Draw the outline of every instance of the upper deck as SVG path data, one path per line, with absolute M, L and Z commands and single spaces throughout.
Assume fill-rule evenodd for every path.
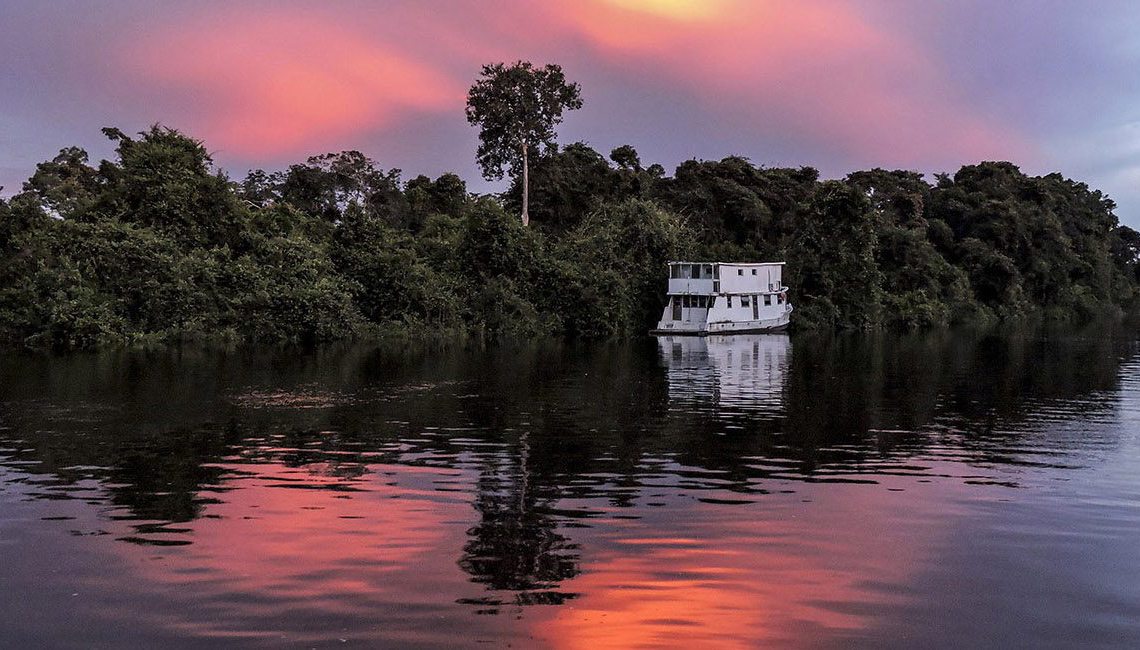
M 782 279 L 783 262 L 747 263 L 701 262 L 669 262 L 670 276 L 668 293 L 672 295 L 683 294 L 708 295 L 725 294 L 749 294 L 776 293 L 783 290 Z

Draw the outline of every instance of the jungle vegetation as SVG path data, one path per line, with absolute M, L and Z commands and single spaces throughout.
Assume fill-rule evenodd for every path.
M 70 147 L 37 167 L 20 192 L 0 203 L 0 341 L 9 345 L 72 349 L 133 342 L 207 340 L 311 342 L 366 335 L 461 333 L 492 337 L 558 335 L 593 338 L 643 334 L 661 314 L 669 259 L 738 261 L 785 260 L 796 329 L 916 328 L 1020 318 L 1085 318 L 1126 309 L 1138 299 L 1140 233 L 1118 223 L 1112 200 L 1084 184 L 1055 174 L 1029 177 L 1009 162 L 983 162 L 928 181 L 916 172 L 875 169 L 825 181 L 814 168 L 763 168 L 742 157 L 684 161 L 669 175 L 660 164 L 644 165 L 632 146 L 617 147 L 607 157 L 583 143 L 535 148 L 529 162 L 529 197 L 520 172 L 503 195 L 473 195 L 457 175 L 406 178 L 355 151 L 325 154 L 273 173 L 255 170 L 239 181 L 216 169 L 204 144 L 173 129 L 157 126 L 132 137 L 113 127 L 103 132 L 116 143 L 116 158 L 93 164 L 84 150 Z M 517 217 L 528 201 L 529 227 Z

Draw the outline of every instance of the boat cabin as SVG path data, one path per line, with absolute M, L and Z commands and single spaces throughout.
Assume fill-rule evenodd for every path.
M 669 262 L 668 299 L 655 333 L 704 335 L 714 333 L 780 331 L 787 327 L 793 309 L 787 298 L 787 287 L 782 284 L 783 262 L 750 263 L 702 262 Z

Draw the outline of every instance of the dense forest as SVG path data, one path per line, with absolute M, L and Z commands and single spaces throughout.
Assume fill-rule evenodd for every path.
M 1099 192 L 1056 174 L 1032 178 L 1005 161 L 979 163 L 927 182 L 919 173 L 876 169 L 825 181 L 814 168 L 760 168 L 742 157 L 684 162 L 670 176 L 661 165 L 643 166 L 635 149 L 623 145 L 606 156 L 581 143 L 553 147 L 530 161 L 529 228 L 518 219 L 524 192 L 518 177 L 503 195 L 472 195 L 456 174 L 405 179 L 355 151 L 323 155 L 276 173 L 253 171 L 240 183 L 216 169 L 203 143 L 158 125 L 133 137 L 113 128 L 104 131 L 117 145 L 116 160 L 91 164 L 85 151 L 71 147 L 37 168 L 20 192 L 0 204 L 0 338 L 7 344 L 70 349 L 118 343 L 174 340 L 317 341 L 363 335 L 465 333 L 489 336 L 562 335 L 593 338 L 645 333 L 661 314 L 669 259 L 740 261 L 785 259 L 796 328 L 857 329 L 922 327 L 1026 317 L 1077 318 L 1119 311 L 1137 299 L 1140 233 L 1118 224 L 1113 203 Z

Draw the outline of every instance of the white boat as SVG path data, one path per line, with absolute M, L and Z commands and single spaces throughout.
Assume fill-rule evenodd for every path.
M 652 334 L 682 334 L 699 335 L 741 333 L 776 332 L 787 328 L 793 308 L 787 298 L 787 287 L 782 284 L 783 262 L 747 263 L 701 262 L 670 262 L 668 297 L 661 319 Z

